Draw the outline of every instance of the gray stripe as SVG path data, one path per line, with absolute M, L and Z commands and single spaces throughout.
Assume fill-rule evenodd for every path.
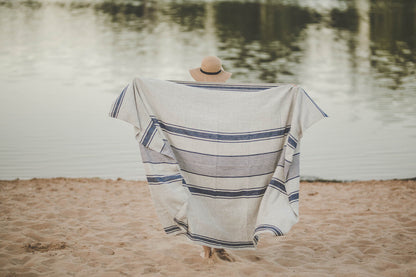
M 300 161 L 300 156 L 299 154 L 295 154 L 293 157 L 293 160 L 291 165 L 289 169 L 287 179 L 291 179 L 291 178 L 299 176 L 300 166 L 299 167 Z
M 141 156 L 144 163 L 148 162 L 151 163 L 176 163 L 176 161 L 172 158 L 170 158 L 167 156 L 152 150 L 144 146 L 141 143 L 139 144 Z
M 172 148 L 175 156 L 178 161 L 180 168 L 187 172 L 193 173 L 206 176 L 237 177 L 241 177 L 266 174 L 274 171 L 276 167 L 278 157 L 281 153 L 280 151 L 255 155 L 235 156 L 225 156 L 205 155 L 200 153 L 185 151 L 176 148 Z

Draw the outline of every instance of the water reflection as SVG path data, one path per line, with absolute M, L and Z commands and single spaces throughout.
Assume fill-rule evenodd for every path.
M 363 7 L 367 1 L 333 1 L 339 3 L 339 7 L 335 7 L 328 11 L 315 10 L 311 7 L 289 4 L 285 1 L 264 1 L 257 3 L 243 1 L 217 2 L 192 1 L 187 3 L 171 1 L 106 1 L 94 4 L 94 8 L 97 12 L 109 15 L 111 26 L 121 29 L 130 29 L 140 32 L 144 29 L 151 33 L 162 22 L 179 26 L 180 32 L 194 32 L 197 37 L 203 35 L 209 28 L 214 29 L 218 50 L 234 74 L 233 78 L 239 80 L 273 82 L 298 81 L 295 72 L 305 49 L 302 43 L 306 35 L 305 31 L 308 25 L 317 25 L 321 28 L 332 28 L 338 32 L 339 39 L 347 39 L 353 67 L 357 66 L 356 61 L 356 49 L 363 38 L 359 34 L 361 21 L 368 21 L 369 26 L 367 46 L 370 51 L 366 57 L 375 71 L 371 72 L 381 85 L 393 90 L 405 89 L 410 77 L 415 75 L 416 40 L 415 31 L 415 2 L 411 0 L 389 1 L 369 1 L 369 7 Z M 72 3 L 69 8 L 88 8 L 92 3 Z M 214 26 L 206 26 L 207 21 L 211 21 Z
M 325 164 L 325 158 L 314 162 L 313 171 L 321 177 L 342 178 L 351 174 L 341 172 L 342 166 L 332 166 L 333 175 L 328 175 L 321 169 L 342 161 L 346 163 L 343 170 L 353 172 L 357 163 L 371 163 L 375 172 L 391 166 L 390 158 L 396 161 L 403 159 L 407 162 L 407 172 L 412 172 L 412 159 L 415 149 L 407 146 L 416 135 L 415 105 L 416 73 L 416 2 L 411 0 L 382 0 L 216 1 L 171 1 L 167 0 L 119 1 L 96 0 L 78 1 L 55 0 L 43 1 L 0 1 L 0 61 L 3 66 L 0 70 L 0 110 L 3 119 L 0 123 L 5 135 L 1 136 L 0 166 L 5 165 L 12 168 L 14 159 L 24 163 L 24 158 L 14 158 L 25 153 L 12 150 L 34 142 L 33 138 L 21 136 L 14 125 L 8 123 L 19 114 L 22 120 L 21 128 L 31 128 L 28 136 L 36 136 L 40 145 L 42 139 L 55 143 L 54 149 L 62 151 L 61 143 L 67 143 L 68 136 L 74 139 L 69 145 L 76 145 L 73 133 L 62 129 L 60 134 L 50 127 L 54 123 L 44 124 L 45 119 L 57 117 L 48 104 L 58 91 L 62 94 L 68 93 L 68 103 L 72 97 L 85 102 L 85 94 L 89 96 L 90 105 L 96 108 L 97 100 L 104 98 L 103 92 L 117 93 L 134 74 L 163 79 L 189 79 L 187 69 L 198 65 L 202 56 L 215 53 L 223 59 L 225 69 L 233 73 L 232 82 L 260 82 L 299 83 L 309 89 L 335 121 L 324 133 L 335 141 L 326 153 L 313 153 L 327 158 L 332 164 Z M 112 148 L 104 145 L 91 147 L 97 139 L 87 126 L 81 130 L 90 135 L 91 142 L 86 139 L 84 147 L 92 154 Z M 401 133 L 405 141 L 394 151 L 382 152 L 391 147 L 391 134 Z M 35 90 L 30 96 L 45 106 L 41 112 L 30 105 L 23 91 Z M 78 102 L 73 102 L 71 114 L 61 113 L 64 121 L 76 114 Z M 361 148 L 350 143 L 352 133 L 359 134 L 363 141 L 355 141 Z M 85 106 L 84 114 L 80 113 L 78 118 L 93 117 Z M 100 117 L 107 111 L 106 103 L 101 103 Z M 108 127 L 108 121 L 104 126 L 96 126 L 95 133 Z M 97 113 L 94 124 L 104 124 Z M 123 161 L 116 153 L 110 152 L 111 157 Z M 130 153 L 130 149 L 124 148 L 117 152 Z M 362 165 L 357 171 L 366 176 Z M 74 155 L 77 149 L 71 148 L 69 156 Z M 373 156 L 361 156 L 370 150 Z M 378 136 L 374 141 L 372 135 L 377 132 Z M 137 162 L 137 156 L 128 158 Z M 114 134 L 114 141 L 120 138 Z
M 301 42 L 304 38 L 306 25 L 319 22 L 319 14 L 308 9 L 297 6 L 270 3 L 249 3 L 238 5 L 234 3 L 221 3 L 215 6 L 217 11 L 215 18 L 217 33 L 220 43 L 219 49 L 226 60 L 232 61 L 232 69 L 234 73 L 234 78 L 251 81 L 276 82 L 292 81 L 297 82 L 294 72 L 302 54 Z
M 377 70 L 377 78 L 382 80 L 386 86 L 394 90 L 406 87 L 406 83 L 410 81 L 407 77 L 416 75 L 416 1 L 371 1 L 371 8 L 370 22 L 371 26 L 371 39 L 372 43 L 371 48 L 372 53 L 371 58 L 372 67 Z

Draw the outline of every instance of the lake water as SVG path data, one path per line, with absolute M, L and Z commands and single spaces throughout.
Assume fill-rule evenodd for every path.
M 205 55 L 216 55 L 222 58 L 225 69 L 233 73 L 230 82 L 269 83 L 296 83 L 303 87 L 330 117 L 321 121 L 309 129 L 303 137 L 301 171 L 302 178 L 318 178 L 348 180 L 407 178 L 416 176 L 416 2 L 411 0 L 391 1 L 360 0 L 241 1 L 61 1 L 0 1 L 0 179 L 65 176 L 140 179 L 145 177 L 133 131 L 129 124 L 107 117 L 110 106 L 126 84 L 136 76 L 173 80 L 192 80 L 187 70 L 198 66 Z

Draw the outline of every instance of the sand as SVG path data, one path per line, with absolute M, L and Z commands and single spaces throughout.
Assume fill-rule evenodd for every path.
M 0 181 L 0 276 L 228 276 L 412 276 L 416 276 L 416 180 L 404 180 L 334 183 L 316 182 L 312 183 L 302 182 L 300 196 L 300 220 L 286 237 L 265 236 L 261 238 L 257 250 L 234 250 L 230 252 L 237 261 L 233 262 L 216 261 L 210 264 L 200 256 L 202 247 L 188 243 L 185 238 L 165 235 L 155 213 L 146 182 L 120 180 L 55 178 L 7 181 Z

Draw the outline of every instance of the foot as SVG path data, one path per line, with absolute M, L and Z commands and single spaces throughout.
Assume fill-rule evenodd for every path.
M 220 249 L 214 248 L 213 251 L 216 257 L 217 257 L 221 260 L 227 261 L 230 262 L 234 262 L 235 260 L 232 256 L 223 249 Z
M 209 259 L 212 258 L 212 254 L 213 254 L 211 247 L 203 246 L 204 253 L 204 257 L 205 259 Z

